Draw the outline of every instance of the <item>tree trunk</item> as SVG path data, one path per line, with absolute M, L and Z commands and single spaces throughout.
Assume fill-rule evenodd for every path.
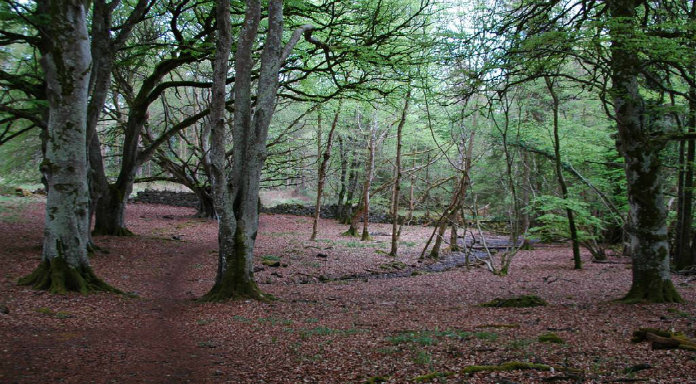
M 353 213 L 352 205 L 353 203 L 353 199 L 358 188 L 358 173 L 357 168 L 359 164 L 355 151 L 351 151 L 353 152 L 352 159 L 350 165 L 350 170 L 348 180 L 348 188 L 346 198 L 342 212 L 344 214 L 340 217 L 339 222 L 343 224 L 350 224 Z
M 343 217 L 344 209 L 344 200 L 346 195 L 347 187 L 347 171 L 348 165 L 347 152 L 344 146 L 343 139 L 341 135 L 339 135 L 338 140 L 339 144 L 340 164 L 340 188 L 337 196 L 336 211 L 336 219 L 340 221 Z
M 392 230 L 390 256 L 396 257 L 398 252 L 398 243 L 400 235 L 399 218 L 399 204 L 402 174 L 401 163 L 402 139 L 403 128 L 405 124 L 411 95 L 411 90 L 409 89 L 406 95 L 406 99 L 399 123 L 397 127 L 397 134 L 396 153 L 394 174 L 395 178 L 392 196 L 392 205 L 391 209 L 392 217 Z
M 685 142 L 680 142 L 681 147 L 686 146 L 686 158 L 684 159 L 682 152 L 680 160 L 684 160 L 680 166 L 680 179 L 679 192 L 678 196 L 679 200 L 677 216 L 677 224 L 675 241 L 674 260 L 675 266 L 677 270 L 684 269 L 696 264 L 696 259 L 693 255 L 696 251 L 691 241 L 691 235 L 693 215 L 693 164 L 696 157 L 696 144 L 693 137 Z M 694 133 L 696 129 L 696 88 L 691 87 L 689 94 L 691 98 L 689 102 L 689 114 L 687 124 L 689 133 Z
M 31 285 L 37 289 L 46 289 L 53 293 L 101 291 L 116 291 L 95 276 L 89 264 L 87 255 L 89 201 L 87 179 L 87 130 L 86 125 L 88 88 L 91 60 L 89 42 L 86 24 L 86 3 L 82 1 L 64 2 L 63 1 L 39 1 L 38 12 L 48 16 L 49 20 L 45 27 L 48 33 L 44 38 L 49 42 L 42 52 L 41 64 L 45 72 L 49 105 L 48 138 L 45 158 L 41 166 L 49 186 L 46 207 L 46 217 L 41 262 L 34 272 L 20 280 L 18 284 Z
M 632 287 L 623 300 L 630 302 L 681 302 L 682 300 L 671 281 L 669 263 L 669 247 L 666 220 L 667 213 L 663 197 L 660 152 L 663 145 L 652 137 L 657 129 L 654 113 L 646 109 L 644 100 L 640 93 L 637 76 L 640 72 L 642 63 L 638 54 L 632 46 L 635 35 L 637 14 L 636 10 L 637 2 L 629 0 L 610 0 L 608 4 L 612 21 L 610 32 L 611 40 L 611 92 L 618 131 L 617 148 L 624 158 L 629 207 L 629 212 L 626 228 L 629 238 L 629 247 L 633 262 L 633 276 Z
M 122 48 L 137 23 L 141 21 L 149 6 L 147 0 L 139 0 L 125 22 L 121 24 L 117 33 L 112 36 L 112 16 L 117 4 L 113 2 L 108 4 L 103 0 L 94 0 L 93 17 L 91 35 L 91 44 L 93 65 L 90 77 L 89 88 L 90 98 L 87 111 L 87 137 L 88 155 L 90 171 L 88 175 L 90 196 L 90 205 L 89 220 L 91 229 L 92 218 L 96 213 L 99 200 L 105 195 L 110 193 L 109 183 L 104 170 L 104 165 L 101 153 L 101 146 L 97 132 L 97 127 L 102 110 L 105 104 L 111 82 L 111 78 L 116 52 Z M 112 223 L 107 223 L 104 214 L 117 215 L 112 209 L 108 209 L 110 201 L 100 208 L 101 214 L 96 234 L 104 234 L 127 235 L 132 234 L 123 227 L 123 214 L 118 215 Z M 116 223 L 122 224 L 117 227 Z
M 224 93 L 225 78 L 231 42 L 229 1 L 217 0 L 216 13 L 218 38 L 215 57 L 211 106 L 211 153 L 214 197 L 219 217 L 219 251 L 218 270 L 214 285 L 203 299 L 216 301 L 238 298 L 265 299 L 253 277 L 253 253 L 258 227 L 259 192 L 261 171 L 266 157 L 266 144 L 269 126 L 275 109 L 280 67 L 303 34 L 310 31 L 313 27 L 306 25 L 296 29 L 286 46 L 282 47 L 283 23 L 283 6 L 281 0 L 270 0 L 268 7 L 268 25 L 261 57 L 260 75 L 257 82 L 256 103 L 252 103 L 252 70 L 254 66 L 253 51 L 261 17 L 261 5 L 259 0 L 247 0 L 245 16 L 235 55 L 235 76 L 234 94 L 235 110 L 232 136 L 234 148 L 231 173 L 227 174 L 225 170 Z
M 318 228 L 318 224 L 321 208 L 321 202 L 326 176 L 326 171 L 330 158 L 333 141 L 333 137 L 338 121 L 340 115 L 341 103 L 339 102 L 327 139 L 326 147 L 321 158 L 321 163 L 318 169 L 318 180 L 317 193 L 313 223 L 312 233 L 310 237 L 310 241 L 314 241 L 316 239 Z M 321 148 L 319 148 L 319 153 L 321 153 Z
M 455 184 L 450 204 L 443 213 L 436 227 L 426 245 L 421 255 L 423 256 L 433 236 L 435 236 L 435 241 L 429 254 L 429 258 L 438 259 L 440 255 L 440 250 L 448 224 L 452 222 L 452 232 L 451 239 L 454 239 L 455 249 L 457 240 L 456 227 L 457 216 L 462 208 L 467 191 L 471 183 L 469 174 L 473 158 L 473 145 L 475 133 L 471 132 L 468 143 L 463 138 L 460 152 L 462 156 L 461 178 L 455 180 Z
M 198 203 L 196 216 L 202 218 L 215 219 L 217 216 L 215 208 L 214 200 L 212 196 L 212 192 L 210 188 L 204 187 L 194 188 L 194 192 L 198 199 Z
M 368 161 L 366 165 L 366 173 L 365 182 L 363 188 L 363 228 L 361 237 L 361 241 L 366 241 L 370 240 L 369 229 L 368 230 L 369 222 L 370 198 L 370 189 L 373 176 L 375 160 L 375 150 L 377 137 L 377 117 L 373 116 L 373 125 L 370 130 L 370 136 L 368 150 Z
M 557 178 L 561 192 L 561 196 L 563 200 L 568 200 L 569 195 L 567 185 L 563 175 L 561 154 L 560 149 L 559 124 L 559 110 L 560 102 L 558 96 L 555 91 L 553 82 L 549 76 L 544 77 L 545 82 L 553 101 L 552 109 L 553 111 L 553 131 L 555 162 L 555 167 Z M 574 265 L 574 269 L 582 269 L 582 262 L 580 252 L 578 236 L 576 225 L 573 212 L 570 208 L 566 207 L 566 215 L 568 220 L 570 239 L 571 237 Z

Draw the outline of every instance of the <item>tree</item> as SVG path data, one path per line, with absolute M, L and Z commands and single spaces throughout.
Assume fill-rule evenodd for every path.
M 305 25 L 296 29 L 287 43 L 283 47 L 282 40 L 284 25 L 282 0 L 270 0 L 268 7 L 268 24 L 260 61 L 260 70 L 256 91 L 255 104 L 252 92 L 253 51 L 261 18 L 261 3 L 257 0 L 247 0 L 244 21 L 235 52 L 235 76 L 234 93 L 235 111 L 232 131 L 233 149 L 231 170 L 227 174 L 225 164 L 224 86 L 231 41 L 229 22 L 229 1 L 218 0 L 216 4 L 217 40 L 214 66 L 213 91 L 211 122 L 212 181 L 216 210 L 219 216 L 219 254 L 218 269 L 214 286 L 204 297 L 205 300 L 222 300 L 234 298 L 248 298 L 261 299 L 265 297 L 260 291 L 253 277 L 253 251 L 257 233 L 259 214 L 258 209 L 261 172 L 266 155 L 266 143 L 269 127 L 275 108 L 279 83 L 278 77 L 281 66 L 304 33 L 307 39 L 311 39 L 312 25 Z
M 568 188 L 563 173 L 561 153 L 560 149 L 559 126 L 559 113 L 560 99 L 554 87 L 554 82 L 550 76 L 545 76 L 544 79 L 548 90 L 552 98 L 553 122 L 553 136 L 555 164 L 556 174 L 561 192 L 562 199 L 567 200 L 569 196 Z M 566 212 L 571 240 L 572 246 L 574 265 L 574 269 L 582 269 L 582 262 L 580 254 L 579 243 L 574 213 L 571 208 L 566 207 Z
M 681 298 L 675 289 L 670 278 L 669 249 L 666 220 L 667 215 L 664 200 L 660 153 L 665 143 L 654 138 L 655 134 L 665 133 L 657 111 L 650 110 L 640 91 L 638 77 L 644 68 L 644 64 L 635 45 L 639 43 L 636 34 L 639 18 L 637 9 L 643 1 L 629 0 L 612 0 L 607 2 L 611 18 L 609 31 L 611 40 L 610 55 L 611 94 L 618 133 L 617 146 L 624 159 L 630 209 L 626 226 L 629 238 L 630 251 L 633 261 L 633 279 L 631 288 L 624 300 L 631 302 L 649 301 L 654 302 L 682 302 Z
M 403 131 L 406 121 L 411 94 L 411 89 L 409 88 L 406 95 L 403 109 L 397 128 L 395 163 L 394 166 L 394 184 L 392 194 L 391 214 L 392 216 L 392 225 L 391 246 L 389 255 L 396 258 L 398 251 L 398 242 L 400 234 L 400 228 L 398 223 L 399 219 L 399 204 L 402 173 L 402 168 L 401 164 L 402 158 L 402 141 Z
M 111 287 L 99 279 L 92 270 L 87 257 L 89 200 L 87 182 L 87 156 L 86 147 L 88 87 L 91 65 L 91 60 L 86 18 L 87 1 L 69 1 L 47 0 L 38 2 L 37 12 L 47 15 L 46 23 L 40 26 L 44 41 L 41 62 L 46 78 L 49 107 L 48 136 L 45 160 L 42 164 L 42 170 L 48 182 L 48 195 L 46 205 L 46 219 L 41 263 L 33 273 L 21 279 L 18 283 L 57 293 L 72 291 L 84 293 L 91 291 L 115 291 Z
M 616 146 L 624 162 L 629 213 L 625 228 L 629 241 L 628 251 L 633 259 L 633 283 L 625 301 L 675 302 L 682 301 L 670 280 L 665 201 L 662 186 L 661 153 L 671 126 L 662 98 L 667 94 L 686 96 L 677 84 L 681 81 L 692 82 L 684 65 L 694 55 L 685 42 L 688 30 L 678 18 L 670 19 L 665 11 L 670 4 L 640 0 L 613 0 L 604 2 L 587 2 L 583 1 L 553 2 L 537 1 L 523 2 L 503 10 L 496 31 L 499 36 L 506 36 L 495 49 L 506 53 L 491 61 L 491 68 L 504 68 L 489 74 L 493 77 L 511 79 L 519 82 L 543 76 L 550 69 L 558 69 L 557 75 L 573 81 L 587 89 L 593 89 L 604 104 L 605 111 L 616 124 Z M 563 68 L 571 61 L 579 70 L 575 72 Z M 523 75 L 524 80 L 514 78 Z
M 338 124 L 341 108 L 341 103 L 339 103 L 327 137 L 326 146 L 322 154 L 321 149 L 321 141 L 319 141 L 319 150 L 318 154 L 320 157 L 320 163 L 318 168 L 317 193 L 313 222 L 312 233 L 309 240 L 313 241 L 316 239 L 318 228 L 318 224 L 321 208 L 321 203 L 325 182 L 328 163 L 330 159 L 333 142 L 334 133 Z M 321 123 L 317 129 L 321 130 Z M 322 137 L 319 133 L 318 138 Z

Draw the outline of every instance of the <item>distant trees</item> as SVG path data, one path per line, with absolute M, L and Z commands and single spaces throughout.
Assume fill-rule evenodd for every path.
M 692 5 L 684 3 L 668 5 L 649 1 L 615 0 L 603 3 L 569 2 L 556 5 L 534 1 L 514 6 L 501 17 L 499 31 L 515 31 L 505 43 L 502 74 L 519 83 L 545 76 L 551 68 L 558 71 L 556 76 L 571 80 L 588 89 L 594 89 L 605 104 L 605 110 L 617 127 L 616 146 L 623 159 L 629 209 L 625 228 L 629 241 L 629 252 L 633 258 L 634 284 L 626 297 L 627 301 L 675 302 L 681 300 L 672 285 L 669 274 L 669 253 L 665 204 L 663 190 L 664 180 L 660 153 L 671 129 L 663 99 L 668 96 L 689 99 L 674 83 L 691 81 L 682 64 L 694 57 L 692 52 L 679 59 L 672 53 L 666 55 L 664 49 L 667 45 L 676 52 L 684 52 L 685 43 L 664 40 L 673 33 L 680 37 L 686 30 L 685 17 Z M 675 7 L 685 12 L 678 16 L 665 10 Z

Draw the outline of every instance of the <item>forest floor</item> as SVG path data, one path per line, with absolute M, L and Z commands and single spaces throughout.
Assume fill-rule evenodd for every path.
M 516 254 L 508 277 L 495 276 L 483 267 L 460 267 L 441 272 L 419 272 L 396 278 L 400 269 L 422 270 L 417 259 L 432 227 L 404 227 L 399 258 L 388 257 L 390 225 L 371 225 L 375 240 L 365 242 L 340 236 L 346 227 L 329 220 L 321 220 L 319 241 L 310 242 L 311 218 L 279 215 L 262 215 L 256 251 L 257 279 L 262 290 L 278 298 L 273 302 L 239 301 L 223 303 L 203 303 L 195 301 L 212 287 L 217 265 L 215 222 L 193 218 L 191 209 L 135 204 L 128 207 L 128 224 L 136 237 L 96 237 L 95 242 L 104 249 L 91 259 L 96 274 L 119 289 L 138 295 L 134 298 L 116 294 L 54 295 L 16 285 L 18 278 L 31 272 L 39 263 L 44 212 L 40 200 L 18 206 L 5 205 L 0 214 L 0 304 L 7 310 L 0 314 L 0 383 L 363 383 L 367 382 L 528 383 L 603 383 L 626 382 L 696 383 L 696 352 L 683 350 L 652 350 L 648 343 L 631 343 L 632 332 L 641 327 L 672 329 L 694 337 L 696 318 L 696 282 L 692 277 L 672 276 L 685 304 L 626 305 L 616 302 L 631 286 L 630 264 L 592 263 L 585 253 L 583 270 L 573 270 L 570 249 L 565 245 L 544 245 Z M 549 306 L 530 308 L 486 308 L 479 304 L 522 294 L 535 294 L 549 302 Z M 492 371 L 493 367 L 512 362 L 543 364 L 509 371 Z M 549 333 L 559 335 L 560 343 L 541 342 L 539 336 Z M 473 374 L 471 366 L 488 366 Z

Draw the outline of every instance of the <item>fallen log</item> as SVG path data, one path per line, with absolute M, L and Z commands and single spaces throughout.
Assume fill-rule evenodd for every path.
M 651 342 L 651 346 L 653 350 L 668 349 L 680 349 L 692 351 L 696 351 L 696 339 L 689 338 L 683 334 L 674 332 L 651 328 L 641 328 L 634 332 L 631 341 L 637 343 L 645 341 Z

